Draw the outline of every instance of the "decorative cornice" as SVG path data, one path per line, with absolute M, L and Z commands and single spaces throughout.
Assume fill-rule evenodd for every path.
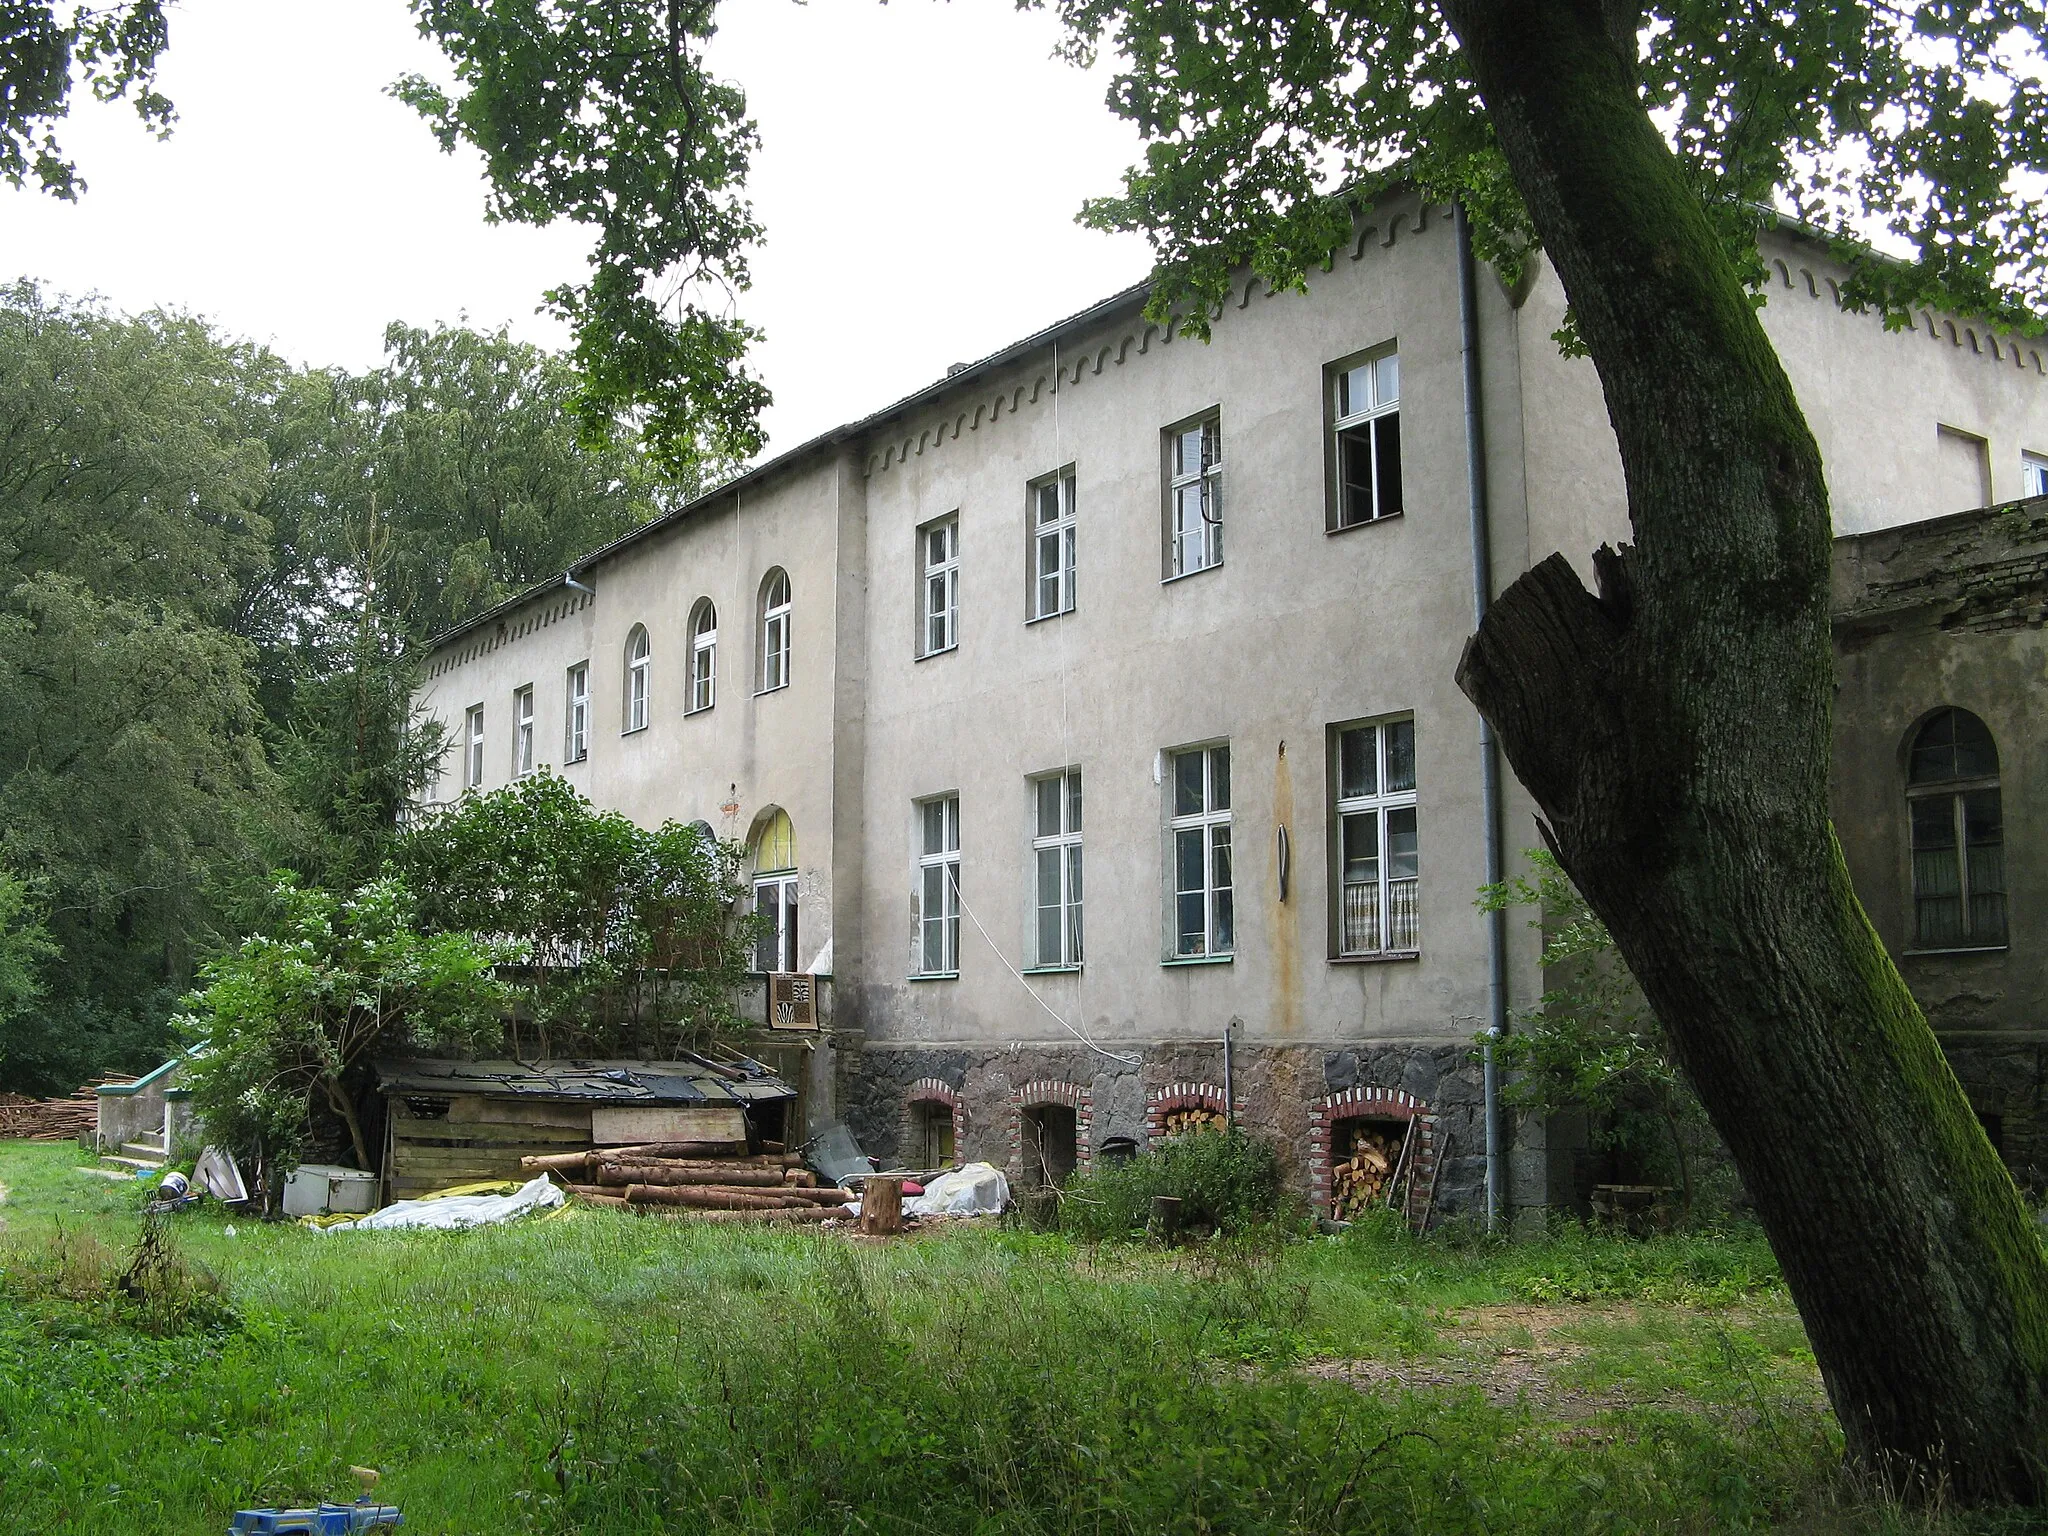
M 897 467 L 981 428 L 1057 394 L 1060 389 L 1100 375 L 1108 365 L 1124 366 L 1131 358 L 1149 355 L 1155 343 L 1162 348 L 1173 345 L 1180 316 L 1163 326 L 1141 321 L 1116 339 L 1091 344 L 1059 359 L 1056 372 L 1042 361 L 1027 381 L 1013 382 L 975 403 L 956 405 L 934 424 L 879 433 L 865 458 L 865 473 L 871 477 Z M 1392 215 L 1383 223 L 1361 223 L 1349 255 L 1352 262 L 1362 260 L 1376 235 L 1379 249 L 1393 247 L 1405 226 L 1416 235 L 1430 228 L 1432 208 L 1427 204 Z M 1275 298 L 1285 291 L 1272 288 L 1254 275 L 1232 281 L 1228 296 L 1210 316 L 1220 320 L 1227 311 L 1248 309 L 1254 297 Z M 1334 253 L 1322 270 L 1333 269 Z
M 588 594 L 576 593 L 549 603 L 515 623 L 509 612 L 487 631 L 475 631 L 468 643 L 459 650 L 445 650 L 434 655 L 424 675 L 430 679 L 443 675 L 498 648 L 558 622 L 592 605 L 594 598 Z

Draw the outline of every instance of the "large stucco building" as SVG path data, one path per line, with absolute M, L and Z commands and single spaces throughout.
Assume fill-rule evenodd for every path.
M 768 463 L 436 641 L 419 698 L 454 740 L 435 799 L 549 766 L 594 799 L 644 822 L 698 820 L 752 848 L 762 907 L 777 917 L 761 968 L 821 975 L 830 1027 L 808 1070 L 808 1120 L 845 1119 L 870 1151 L 927 1163 L 948 1155 L 1085 1164 L 1230 1097 L 1239 1121 L 1283 1141 L 1304 1186 L 1321 1190 L 1353 1127 L 1421 1119 L 1452 1204 L 1473 1196 L 1485 1150 L 1475 1032 L 1541 992 L 1534 933 L 1480 914 L 1487 822 L 1479 720 L 1451 678 L 1475 614 L 1474 500 L 1493 592 L 1555 549 L 1589 570 L 1594 547 L 1627 536 L 1620 462 L 1591 364 L 1558 354 L 1563 295 L 1546 267 L 1511 295 L 1482 270 L 1461 313 L 1461 261 L 1449 211 L 1394 199 L 1302 295 L 1241 283 L 1206 345 L 1144 321 L 1142 289 L 1122 294 Z M 1927 315 L 1909 332 L 1841 311 L 1822 251 L 1774 234 L 1765 320 L 1821 444 L 1841 533 L 1865 533 L 2022 495 L 2027 453 L 2048 454 L 2045 349 Z M 1502 1172 L 1511 1200 L 1543 1203 L 1559 1162 L 1530 1127 Z M 1507 776 L 1499 815 L 1511 869 L 1535 838 L 1528 798 Z

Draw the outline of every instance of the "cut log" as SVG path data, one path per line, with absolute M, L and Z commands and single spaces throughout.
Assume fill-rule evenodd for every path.
M 590 1151 L 522 1156 L 519 1160 L 521 1169 L 529 1172 L 554 1171 L 569 1173 L 581 1173 L 592 1166 L 597 1154 Z
M 605 1147 L 605 1155 L 612 1157 L 636 1156 L 666 1158 L 728 1158 L 749 1156 L 749 1149 L 745 1141 L 666 1141 Z
M 863 1182 L 860 1224 L 861 1232 L 871 1235 L 895 1235 L 903 1230 L 903 1180 L 899 1177 L 876 1176 Z
M 759 1187 L 780 1190 L 785 1186 L 781 1170 L 745 1168 L 704 1168 L 641 1163 L 623 1164 L 607 1160 L 598 1165 L 596 1176 L 600 1184 L 620 1186 L 636 1184 L 682 1186 Z
M 779 1193 L 772 1193 L 751 1189 L 634 1184 L 626 1187 L 626 1198 L 635 1205 L 678 1205 L 702 1209 L 759 1210 L 792 1208 L 810 1203 Z

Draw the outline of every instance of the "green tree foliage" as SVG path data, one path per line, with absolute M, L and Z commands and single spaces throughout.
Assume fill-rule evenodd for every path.
M 6 1070 L 10 1051 L 18 1045 L 10 1024 L 29 1012 L 44 995 L 44 966 L 61 952 L 43 923 L 43 902 L 31 883 L 0 864 L 0 1073 Z
M 1755 286 L 1765 277 L 1754 241 L 1780 208 L 1835 238 L 1854 275 L 1846 296 L 1900 321 L 1918 303 L 1984 315 L 2034 333 L 2048 304 L 2048 204 L 2028 191 L 2048 169 L 2042 8 L 2012 0 L 1887 4 L 1797 0 L 1748 9 L 1663 0 L 1602 11 L 1634 60 L 1641 105 L 1664 129 L 1737 270 Z M 1153 318 L 1176 314 L 1190 334 L 1203 334 L 1240 267 L 1281 288 L 1298 288 L 1352 236 L 1354 214 L 1396 173 L 1471 211 L 1478 250 L 1512 282 L 1539 239 L 1448 10 L 1369 6 L 1334 10 L 1293 0 L 1188 0 L 1165 8 L 1119 0 L 1025 0 L 1054 9 L 1068 25 L 1067 55 L 1086 63 L 1107 46 L 1122 62 L 1107 99 L 1148 140 L 1143 162 L 1126 174 L 1123 193 L 1088 204 L 1087 223 L 1151 235 L 1159 255 Z M 1878 230 L 1911 260 L 1880 259 L 1866 241 Z
M 39 1002 L 0 1017 L 0 1085 L 62 1093 L 104 1069 L 150 1067 L 171 1044 L 166 1019 L 197 961 L 245 931 L 267 901 L 267 871 L 284 864 L 313 884 L 349 890 L 374 876 L 390 849 L 400 808 L 434 771 L 443 744 L 429 722 L 407 718 L 420 643 L 429 633 L 504 598 L 654 515 L 683 490 L 654 473 L 631 434 L 588 448 L 570 411 L 577 379 L 563 360 L 498 333 L 391 328 L 386 364 L 362 374 L 296 369 L 191 317 L 159 311 L 127 318 L 20 282 L 0 289 L 0 857 L 44 893 L 48 931 L 61 952 L 43 966 Z
M 1673 1057 L 1661 1026 L 1617 952 L 1607 926 L 1594 914 L 1551 853 L 1540 849 L 1525 852 L 1532 872 L 1481 890 L 1481 910 L 1533 907 L 1543 939 L 1541 962 L 1548 984 L 1538 1004 L 1517 1010 L 1514 1029 L 1496 1045 L 1496 1060 L 1507 1077 L 1502 1097 L 1512 1104 L 1547 1111 L 1583 1109 L 1593 1117 L 1595 1142 L 1661 1174 L 1666 1161 L 1680 1188 L 1683 1210 L 1690 1214 L 1694 1201 L 1694 1176 L 1689 1144 L 1704 1127 L 1704 1113 Z
M 461 933 L 425 933 L 417 922 L 412 894 L 397 878 L 374 880 L 347 896 L 301 886 L 288 876 L 276 880 L 268 931 L 250 937 L 203 968 L 204 989 L 190 997 L 179 1024 L 191 1052 L 184 1076 L 214 1138 L 274 1169 L 295 1159 L 312 1102 L 321 1102 L 346 1124 L 359 1167 L 375 1168 L 357 1107 L 362 1067 L 377 1050 L 465 1050 L 497 1042 L 509 996 L 496 977 L 497 967 L 518 956 L 517 945 Z
M 580 383 L 571 404 L 586 445 L 612 444 L 635 435 L 622 425 L 637 421 L 659 462 L 681 481 L 758 452 L 767 389 L 743 365 L 756 331 L 733 316 L 732 301 L 749 283 L 748 252 L 762 233 L 742 192 L 758 137 L 740 89 L 705 72 L 701 53 L 713 34 L 714 1 L 608 4 L 601 0 L 410 0 L 420 31 L 439 45 L 454 68 L 453 89 L 414 75 L 395 82 L 391 92 L 420 111 L 445 150 L 466 142 L 483 153 L 489 185 L 487 219 L 541 225 L 568 219 L 591 230 L 594 242 L 587 277 L 558 284 L 545 298 L 573 326 Z M 85 185 L 53 136 L 80 79 L 102 99 L 130 98 L 149 129 L 167 135 L 176 114 L 153 80 L 168 34 L 159 0 L 92 8 L 59 0 L 16 0 L 0 7 L 0 177 L 74 199 Z
M 755 919 L 736 914 L 745 890 L 739 845 L 717 842 L 698 826 L 668 822 L 650 832 L 614 812 L 598 812 L 565 779 L 543 771 L 490 793 L 471 795 L 426 817 L 397 844 L 392 864 L 421 896 L 420 920 L 429 930 L 500 934 L 517 941 L 524 957 L 512 1048 L 541 1056 L 625 1052 L 657 1057 L 738 1027 L 734 997 L 747 976 Z

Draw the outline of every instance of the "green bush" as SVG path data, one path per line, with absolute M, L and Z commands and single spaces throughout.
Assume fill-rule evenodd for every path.
M 1179 1197 L 1183 1229 L 1234 1232 L 1273 1221 L 1281 1212 L 1281 1169 L 1273 1147 L 1234 1128 L 1223 1132 L 1200 1130 L 1169 1139 L 1128 1162 L 1102 1166 L 1069 1182 L 1060 1204 L 1061 1226 L 1075 1235 L 1092 1238 L 1121 1238 L 1146 1225 L 1154 1196 Z

